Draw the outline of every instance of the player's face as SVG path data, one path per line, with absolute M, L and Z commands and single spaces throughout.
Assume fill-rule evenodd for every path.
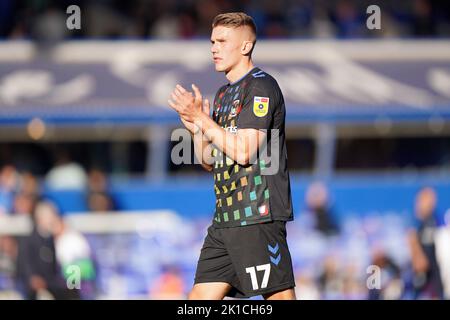
M 211 53 L 212 53 L 216 71 L 221 72 L 228 72 L 236 66 L 239 62 L 244 57 L 241 52 L 243 42 L 240 30 L 240 28 L 233 28 L 222 26 L 218 26 L 213 28 L 211 38 Z

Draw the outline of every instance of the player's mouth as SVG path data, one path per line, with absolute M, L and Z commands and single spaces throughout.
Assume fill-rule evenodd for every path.
M 223 59 L 216 57 L 213 58 L 215 64 L 216 63 L 217 63 L 221 61 Z

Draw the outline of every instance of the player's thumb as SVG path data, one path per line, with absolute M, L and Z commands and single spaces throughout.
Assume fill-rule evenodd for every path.
M 209 115 L 210 113 L 210 104 L 208 99 L 204 99 L 203 104 L 203 112 Z

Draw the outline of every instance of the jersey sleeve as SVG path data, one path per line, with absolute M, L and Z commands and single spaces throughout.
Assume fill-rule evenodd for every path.
M 237 120 L 237 125 L 238 129 L 244 129 L 248 128 L 259 129 L 270 129 L 272 125 L 275 110 L 279 107 L 279 88 L 275 85 L 271 85 L 270 82 L 262 81 L 258 81 L 255 79 L 244 96 L 242 107 Z

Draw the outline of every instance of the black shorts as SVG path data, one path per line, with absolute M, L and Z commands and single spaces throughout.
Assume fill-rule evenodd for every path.
M 291 258 L 286 239 L 286 221 L 273 221 L 266 223 L 249 225 L 240 227 L 224 228 L 217 228 L 212 225 L 208 228 L 208 232 L 203 245 L 197 267 L 195 283 L 218 282 L 225 282 L 230 284 L 233 289 L 226 295 L 230 297 L 245 298 L 270 293 L 294 287 L 295 285 Z

